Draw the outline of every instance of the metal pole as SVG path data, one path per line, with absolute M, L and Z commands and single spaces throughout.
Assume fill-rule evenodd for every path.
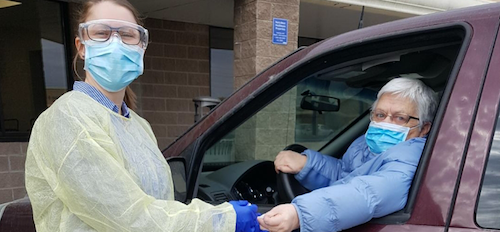
M 363 6 L 362 5 L 362 9 L 358 25 L 358 29 L 362 28 L 363 27 L 363 23 L 364 11 L 365 7 Z

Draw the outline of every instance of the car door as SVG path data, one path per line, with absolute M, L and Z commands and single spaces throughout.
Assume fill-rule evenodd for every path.
M 460 183 L 455 187 L 456 200 L 452 206 L 452 213 L 449 231 L 500 231 L 500 123 L 499 125 L 500 81 L 500 41 L 497 34 L 497 40 L 494 47 L 491 50 L 493 51 L 480 97 L 477 101 L 478 106 L 465 157 L 461 164 L 460 179 Z
M 458 73 L 454 82 L 448 83 L 447 87 L 443 92 L 439 109 L 411 189 L 406 209 L 409 219 L 402 225 L 389 224 L 385 226 L 374 224 L 368 224 L 360 226 L 358 231 L 466 231 L 478 229 L 483 230 L 475 223 L 476 213 L 477 196 L 479 187 L 483 175 L 485 158 L 488 153 L 495 121 L 498 108 L 498 83 L 498 76 L 496 72 L 498 55 L 492 57 L 494 47 L 497 54 L 498 46 L 494 46 L 498 30 L 498 17 L 493 17 L 489 20 L 481 19 L 466 22 L 473 27 L 474 32 L 468 48 L 465 53 L 463 61 L 457 69 Z M 489 66 L 490 70 L 486 78 L 486 71 Z M 498 205 L 489 205 L 489 209 L 493 208 Z M 493 215 L 484 212 L 483 215 Z

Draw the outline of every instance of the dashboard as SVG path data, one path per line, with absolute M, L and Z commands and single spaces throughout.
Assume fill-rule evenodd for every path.
M 246 200 L 253 204 L 260 204 L 274 205 L 278 202 L 277 183 L 277 175 L 274 168 L 274 163 L 271 161 L 253 160 L 230 165 L 212 172 L 206 172 L 202 173 L 199 179 L 198 198 L 212 204 L 218 204 L 226 201 L 235 200 Z

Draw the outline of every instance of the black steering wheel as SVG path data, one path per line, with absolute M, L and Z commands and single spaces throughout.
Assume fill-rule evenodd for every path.
M 295 179 L 294 174 L 284 173 L 280 171 L 277 177 L 277 184 L 278 194 L 280 202 L 278 203 L 288 203 L 292 201 L 292 199 L 299 195 L 310 192 L 311 191 L 304 187 Z M 294 151 L 298 153 L 301 153 L 308 148 L 298 144 L 291 144 L 282 150 L 289 150 Z

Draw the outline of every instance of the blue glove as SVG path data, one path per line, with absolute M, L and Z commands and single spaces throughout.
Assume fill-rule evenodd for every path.
M 260 227 L 260 225 L 258 221 L 257 222 L 256 227 L 257 229 L 253 232 L 270 232 L 266 230 L 261 230 Z M 258 217 L 262 215 L 261 213 L 257 213 L 256 217 L 257 216 Z
M 253 204 L 249 204 L 247 200 L 241 200 L 237 201 L 231 201 L 229 202 L 233 207 L 236 213 L 236 232 L 261 232 L 259 224 L 257 220 L 258 213 L 257 212 L 257 206 Z

